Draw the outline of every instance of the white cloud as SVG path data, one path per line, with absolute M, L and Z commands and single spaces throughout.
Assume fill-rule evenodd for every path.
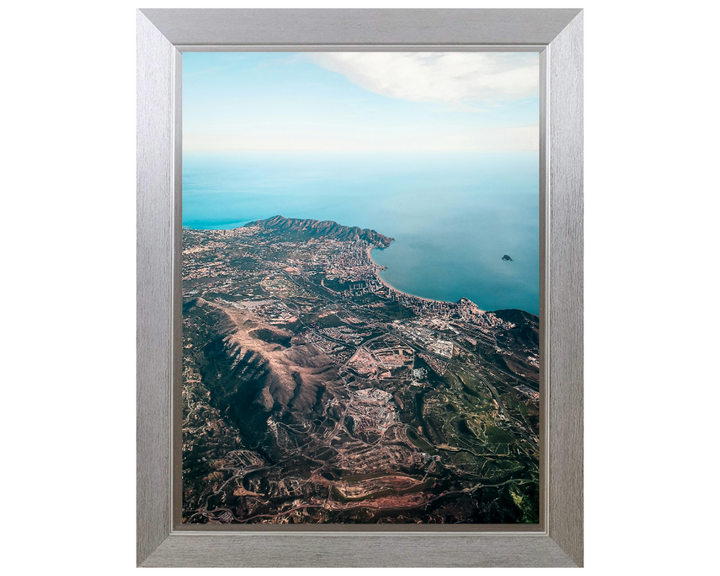
M 444 53 L 418 52 L 330 52 L 324 53 L 309 53 L 308 57 L 319 65 L 343 75 L 355 84 L 383 96 L 411 101 L 447 103 L 453 105 L 465 105 L 469 103 L 493 103 L 535 96 L 539 94 L 539 58 L 535 53 L 454 52 Z

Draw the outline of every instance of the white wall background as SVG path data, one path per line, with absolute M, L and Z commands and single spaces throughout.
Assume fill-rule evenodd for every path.
M 588 573 L 711 573 L 716 550 L 717 520 L 718 323 L 718 107 L 717 8 L 710 2 L 669 3 L 587 0 L 575 3 L 526 0 L 519 2 L 388 2 L 392 7 L 586 7 L 586 569 Z M 3 538 L 2 569 L 5 574 L 127 574 L 134 570 L 134 193 L 134 47 L 135 2 L 115 0 L 104 2 L 17 2 L 3 8 L 0 104 L 2 278 L 0 282 L 2 467 L 0 496 Z M 276 7 L 375 7 L 379 3 L 339 2 L 264 3 Z M 205 3 L 155 0 L 153 7 L 194 7 Z M 215 1 L 213 7 L 259 7 L 261 3 Z

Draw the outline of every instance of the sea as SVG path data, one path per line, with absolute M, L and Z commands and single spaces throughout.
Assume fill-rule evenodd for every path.
M 517 309 L 539 314 L 539 161 L 537 153 L 484 153 L 472 152 L 393 154 L 332 153 L 184 152 L 182 226 L 197 229 L 226 229 L 238 227 L 251 221 L 276 216 L 331 220 L 343 225 L 369 228 L 396 240 L 386 249 L 372 251 L 373 260 L 386 267 L 380 277 L 398 290 L 426 298 L 451 302 L 466 296 L 484 310 Z M 503 261 L 504 254 L 513 261 Z

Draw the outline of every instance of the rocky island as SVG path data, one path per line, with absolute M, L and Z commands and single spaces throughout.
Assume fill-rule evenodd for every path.
M 405 294 L 382 282 L 370 250 L 389 246 L 393 239 L 374 231 L 325 221 L 290 219 L 278 216 L 231 230 L 183 230 L 183 391 L 182 453 L 183 523 L 195 524 L 396 523 L 538 523 L 539 506 L 539 318 L 520 310 L 483 311 L 465 297 L 457 302 L 439 302 Z

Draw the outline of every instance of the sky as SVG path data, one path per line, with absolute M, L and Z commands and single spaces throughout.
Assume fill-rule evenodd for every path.
M 539 56 L 535 53 L 506 52 L 316 52 L 294 53 L 270 52 L 184 52 L 183 57 L 183 151 L 419 152 L 468 151 L 498 152 L 537 151 L 539 144 Z

